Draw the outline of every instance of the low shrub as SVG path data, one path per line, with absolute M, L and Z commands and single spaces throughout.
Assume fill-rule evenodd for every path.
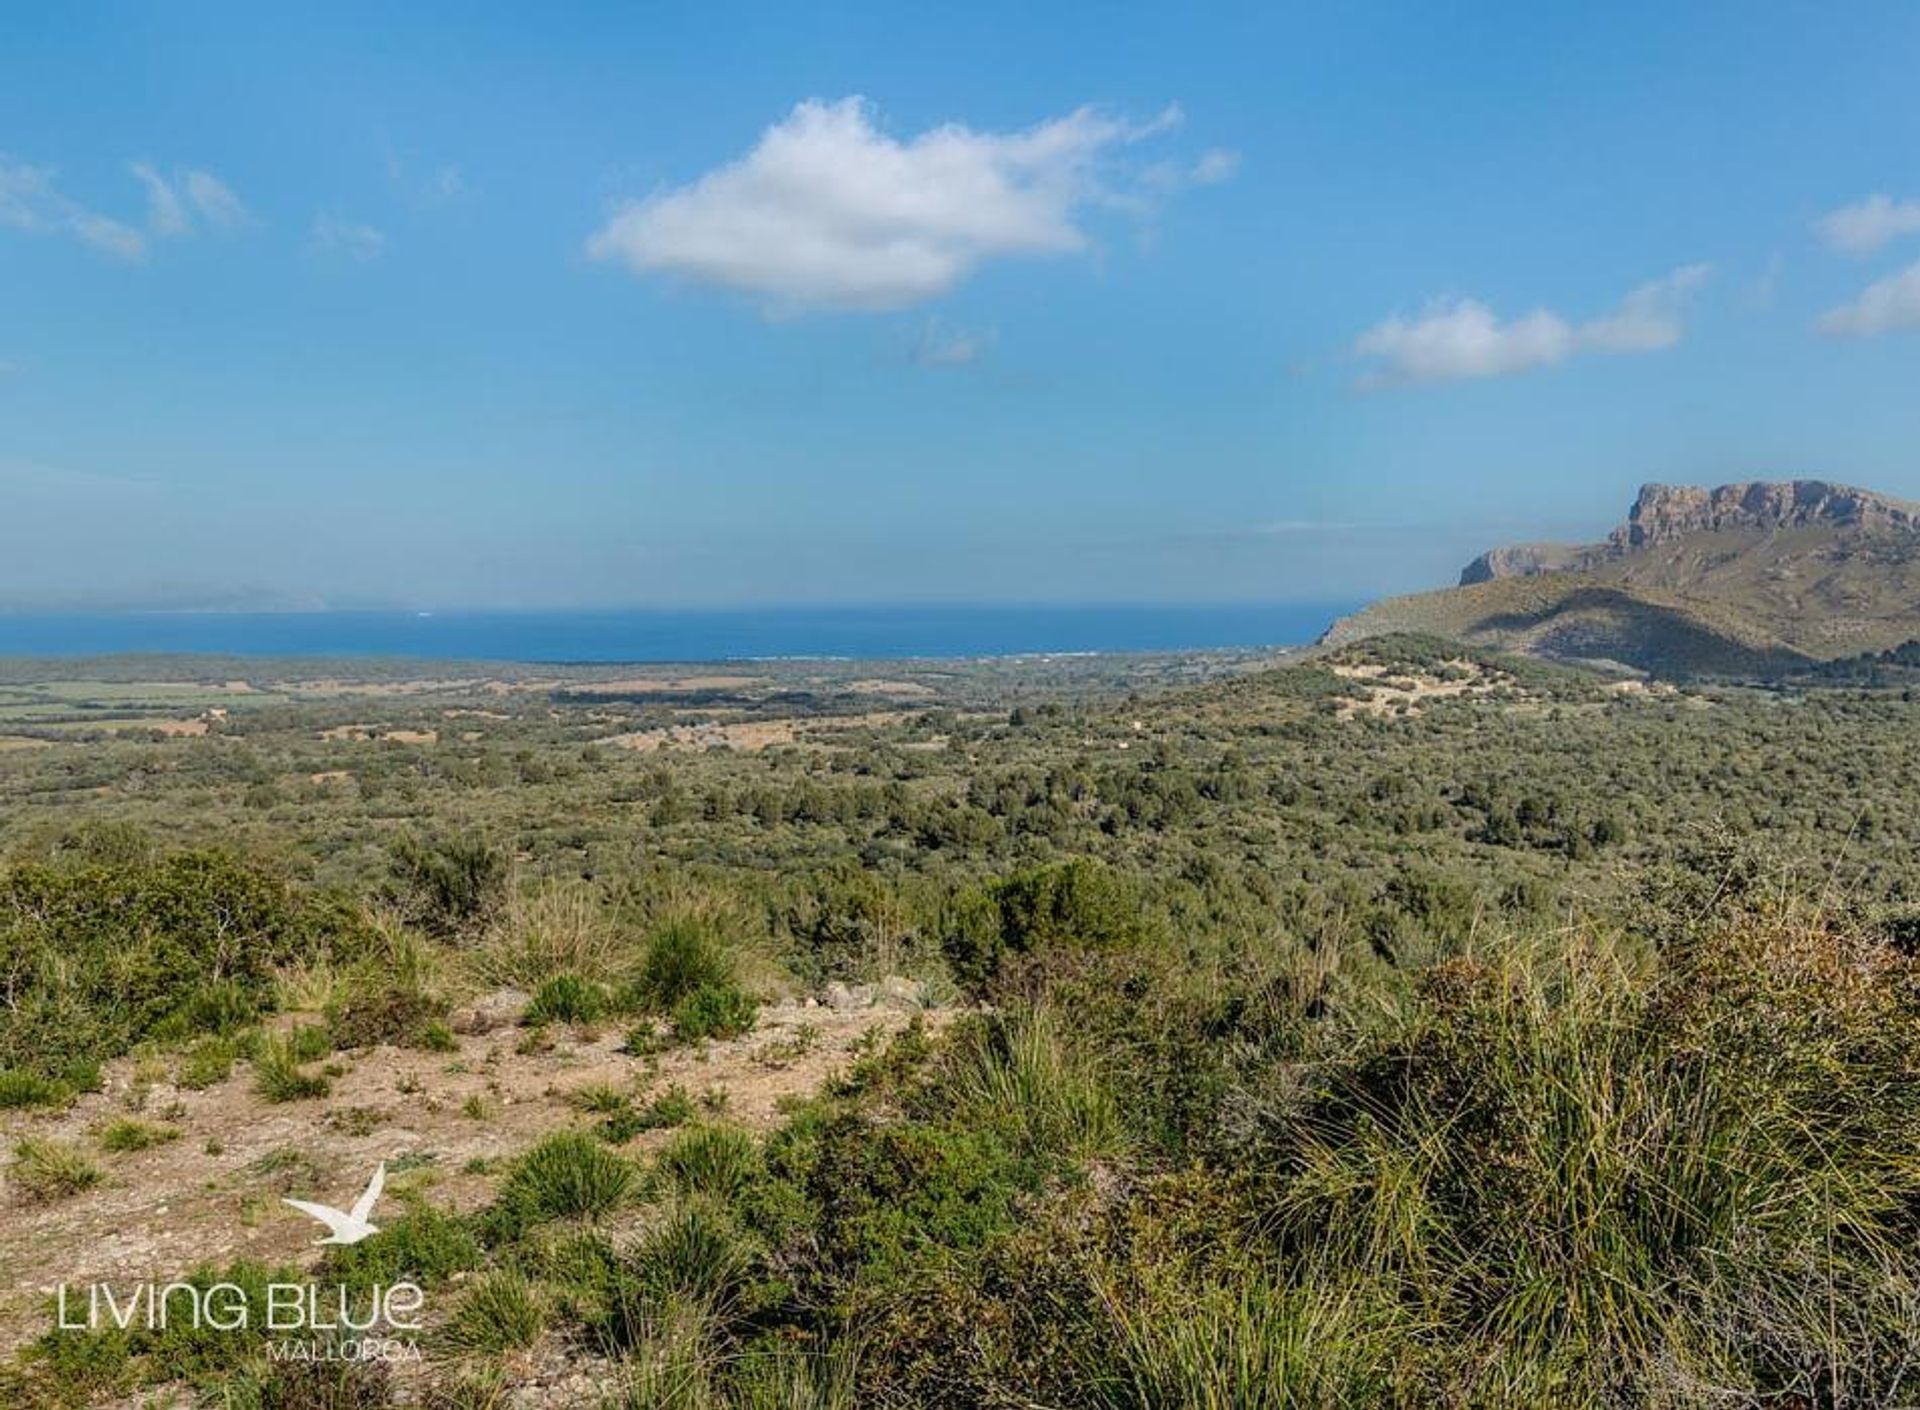
M 355 1289 L 409 1280 L 427 1286 L 479 1265 L 483 1256 L 480 1244 L 467 1220 L 422 1204 L 411 1205 L 400 1217 L 384 1223 L 377 1233 L 359 1243 L 329 1249 L 324 1271 L 327 1279 Z
M 76 1146 L 52 1138 L 28 1137 L 17 1144 L 9 1171 L 10 1183 L 28 1203 L 49 1203 L 80 1193 L 97 1185 L 102 1173 Z
M 327 1031 L 335 1047 L 351 1049 L 383 1044 L 428 1047 L 436 1029 L 443 1033 L 448 1004 L 406 980 L 396 982 L 379 971 L 356 970 L 348 975 L 339 994 L 326 1008 Z
M 577 974 L 564 973 L 548 977 L 537 989 L 522 1021 L 531 1027 L 550 1023 L 590 1024 L 606 1016 L 610 1006 L 609 997 L 604 987 Z
M 135 1152 L 179 1139 L 182 1133 L 177 1127 L 149 1123 L 131 1118 L 120 1118 L 109 1123 L 98 1132 L 97 1140 L 103 1150 L 115 1153 Z
M 523 1275 L 511 1269 L 496 1269 L 481 1276 L 466 1288 L 440 1334 L 447 1345 L 461 1352 L 497 1355 L 530 1345 L 539 1335 L 547 1321 L 546 1309 L 532 1283 Z
M 497 1228 L 509 1235 L 532 1224 L 558 1219 L 603 1217 L 620 1207 L 633 1191 L 636 1173 L 633 1164 L 582 1132 L 564 1132 L 546 1138 L 518 1159 L 503 1185 L 492 1215 Z
M 0 1008 L 0 1066 L 79 1086 L 74 1076 L 151 1038 L 171 1041 L 208 1033 L 231 1034 L 271 1008 L 276 970 L 291 963 L 358 955 L 369 944 L 370 928 L 360 911 L 326 894 L 298 891 L 275 874 L 223 851 L 206 850 L 117 860 L 110 864 L 17 865 L 0 871 L 0 955 L 9 1002 Z
M 735 1126 L 701 1125 L 679 1131 L 658 1156 L 657 1170 L 682 1194 L 703 1194 L 728 1202 L 740 1193 L 760 1169 L 759 1151 L 751 1135 Z
M 669 921 L 653 933 L 628 993 L 626 1005 L 636 1010 L 669 1013 L 687 997 L 703 989 L 728 987 L 735 981 L 736 965 L 732 953 L 715 925 L 704 918 L 690 917 Z
M 0 1109 L 14 1109 L 30 1107 L 62 1105 L 72 1098 L 72 1091 L 66 1084 L 39 1073 L 14 1069 L 0 1070 Z
M 435 935 L 450 936 L 482 929 L 505 906 L 510 889 L 511 859 L 505 851 L 476 835 L 452 835 L 424 838 L 408 833 L 397 837 L 390 847 L 391 865 L 388 898 L 407 918 Z
M 226 1080 L 241 1054 L 241 1044 L 232 1039 L 221 1037 L 207 1037 L 193 1044 L 180 1058 L 176 1072 L 176 1083 L 186 1090 L 201 1090 Z
M 704 986 L 684 996 L 673 1007 L 671 1021 L 673 1035 L 679 1042 L 686 1043 L 740 1036 L 751 1031 L 757 1019 L 757 1004 L 734 984 Z
M 317 1029 L 303 1029 L 285 1037 L 264 1034 L 256 1045 L 253 1060 L 256 1091 L 271 1104 L 326 1097 L 331 1090 L 331 1083 L 325 1075 L 303 1071 L 301 1063 L 312 1059 L 302 1054 L 312 1046 L 312 1041 L 299 1038 L 302 1032 L 322 1032 Z

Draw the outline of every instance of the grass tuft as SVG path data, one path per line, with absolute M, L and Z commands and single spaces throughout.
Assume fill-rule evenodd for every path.
M 9 1172 L 10 1182 L 24 1199 L 33 1203 L 48 1203 L 69 1197 L 94 1187 L 101 1181 L 101 1172 L 76 1146 L 50 1138 L 30 1137 L 18 1142 Z

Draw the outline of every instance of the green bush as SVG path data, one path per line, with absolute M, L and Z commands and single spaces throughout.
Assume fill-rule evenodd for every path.
M 0 1070 L 0 1110 L 39 1106 L 59 1106 L 71 1099 L 72 1091 L 66 1085 L 38 1073 L 13 1069 Z
M 1059 865 L 1028 870 L 1003 880 L 986 894 L 963 897 L 950 908 L 943 948 L 951 973 L 963 984 L 977 988 L 997 974 L 1004 956 L 1052 949 L 1113 948 L 1142 944 L 1150 935 L 1137 889 L 1126 877 L 1090 859 L 1077 859 Z
M 440 1334 L 447 1344 L 459 1351 L 496 1355 L 528 1346 L 538 1337 L 546 1322 L 546 1310 L 533 1285 L 522 1275 L 510 1269 L 496 1269 L 481 1276 L 465 1290 Z
M 223 1081 L 230 1075 L 233 1065 L 241 1055 L 242 1044 L 228 1038 L 215 1036 L 204 1038 L 191 1046 L 179 1061 L 176 1080 L 183 1089 L 201 1090 Z
M 479 1265 L 482 1255 L 480 1244 L 466 1220 L 419 1203 L 408 1208 L 399 1218 L 384 1222 L 377 1233 L 359 1243 L 329 1249 L 324 1271 L 327 1279 L 352 1288 L 365 1288 L 408 1280 L 427 1286 Z
M 436 935 L 450 936 L 478 930 L 502 910 L 508 900 L 511 873 L 511 857 L 478 835 L 450 835 L 424 839 L 408 832 L 391 843 L 391 875 L 388 895 L 412 921 Z
M 349 1049 L 384 1044 L 427 1047 L 429 1036 L 447 1014 L 448 1005 L 406 977 L 396 977 L 381 968 L 350 971 L 341 993 L 329 1004 L 326 1012 L 327 1028 L 334 1046 Z
M 51 1202 L 77 1194 L 99 1184 L 101 1172 L 80 1150 L 68 1143 L 49 1138 L 29 1137 L 17 1143 L 9 1173 L 10 1183 L 29 1201 L 39 1203 Z
M 706 985 L 684 996 L 673 1008 L 671 1020 L 673 1035 L 682 1043 L 739 1036 L 751 1031 L 757 1019 L 757 1004 L 735 985 Z
M 681 1001 L 700 990 L 727 986 L 734 982 L 735 966 L 733 955 L 713 924 L 703 919 L 683 918 L 668 922 L 652 934 L 629 992 L 626 1006 L 641 1011 L 671 1012 Z
M 274 1104 L 325 1097 L 331 1090 L 330 1082 L 324 1075 L 304 1072 L 300 1064 L 322 1054 L 310 1053 L 311 1040 L 302 1040 L 301 1033 L 320 1033 L 324 1043 L 323 1030 L 309 1028 L 297 1030 L 288 1036 L 263 1035 L 256 1047 L 253 1060 L 256 1089 L 263 1099 Z
M 601 986 L 576 974 L 562 973 L 548 978 L 538 987 L 522 1020 L 531 1027 L 551 1023 L 590 1024 L 607 1015 L 610 1005 L 606 990 Z
M 268 872 L 222 852 L 197 850 L 149 861 L 72 867 L 20 864 L 0 873 L 0 984 L 11 998 L 0 1010 L 0 1066 L 65 1081 L 75 1072 L 124 1053 L 144 1039 L 232 1032 L 271 1007 L 275 969 L 290 962 L 358 953 L 369 941 L 361 914 L 329 896 L 301 894 Z
M 605 1217 L 623 1204 L 633 1191 L 636 1173 L 632 1164 L 586 1134 L 565 1131 L 544 1139 L 516 1161 L 502 1188 L 494 1210 L 495 1223 L 509 1234 L 536 1223 L 557 1219 Z
M 182 1133 L 178 1128 L 150 1123 L 131 1118 L 119 1118 L 109 1123 L 99 1131 L 97 1138 L 102 1149 L 114 1153 L 135 1152 L 179 1139 Z
M 616 1109 L 608 1113 L 600 1128 L 603 1138 L 614 1144 L 622 1144 L 647 1131 L 681 1126 L 693 1119 L 696 1107 L 682 1085 L 674 1084 L 657 1096 L 643 1108 L 636 1109 L 630 1102 L 624 1102 Z
M 739 1195 L 760 1169 L 759 1154 L 752 1136 L 736 1127 L 702 1125 L 680 1131 L 659 1154 L 658 1170 L 680 1193 L 708 1195 L 727 1202 Z

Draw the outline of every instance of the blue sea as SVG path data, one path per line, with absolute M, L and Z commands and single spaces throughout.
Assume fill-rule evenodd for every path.
M 1357 603 L 1322 604 L 1103 606 L 873 606 L 686 610 L 223 613 L 0 614 L 0 656 L 82 656 L 137 653 L 181 653 L 248 656 L 372 656 L 541 663 L 674 662 L 788 658 L 952 658 L 1043 653 L 1149 652 L 1304 645 Z

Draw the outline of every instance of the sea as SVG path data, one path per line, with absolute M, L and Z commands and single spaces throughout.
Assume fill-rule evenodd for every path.
M 274 657 L 376 657 L 540 663 L 673 662 L 786 659 L 963 658 L 1041 654 L 1169 652 L 1294 646 L 1309 643 L 1333 621 L 1361 604 L 1350 602 L 1206 605 L 912 605 L 538 611 L 449 611 L 0 613 L 0 656 L 85 656 L 158 653 Z

